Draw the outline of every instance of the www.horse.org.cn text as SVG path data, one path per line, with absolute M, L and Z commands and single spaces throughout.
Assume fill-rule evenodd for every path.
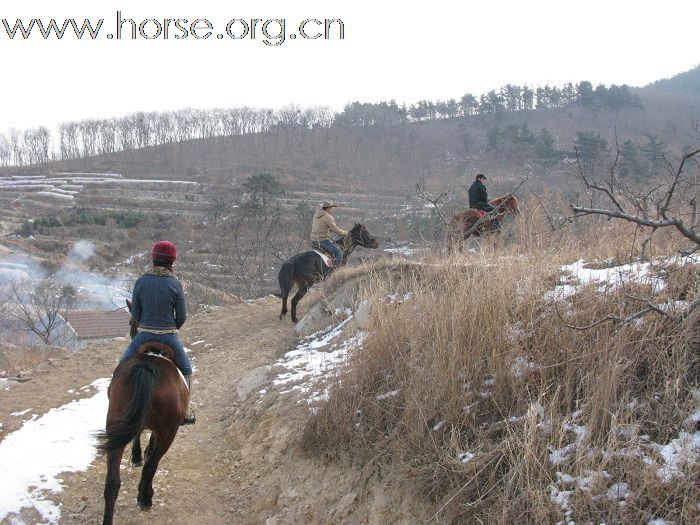
M 232 18 L 221 24 L 212 23 L 208 18 L 187 19 L 183 18 L 158 18 L 132 19 L 117 10 L 112 33 L 107 28 L 104 17 L 96 20 L 70 18 L 45 20 L 41 18 L 19 19 L 10 20 L 3 17 L 0 38 L 6 37 L 11 40 L 54 39 L 74 38 L 80 40 L 95 40 L 99 39 L 116 40 L 206 40 L 211 39 L 260 41 L 267 46 L 277 47 L 289 40 L 345 40 L 345 23 L 339 18 L 307 18 L 298 22 L 288 22 L 286 18 Z

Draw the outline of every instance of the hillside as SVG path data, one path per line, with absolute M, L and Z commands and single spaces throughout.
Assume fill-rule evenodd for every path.
M 139 511 L 133 500 L 140 469 L 130 467 L 125 454 L 116 516 L 119 523 L 264 523 L 281 525 L 301 523 L 542 523 L 598 521 L 628 523 L 697 523 L 697 472 L 700 456 L 697 369 L 697 322 L 672 326 L 670 318 L 652 316 L 619 329 L 607 324 L 584 332 L 565 327 L 564 323 L 583 325 L 616 308 L 632 311 L 624 295 L 642 292 L 672 313 L 697 296 L 698 260 L 663 265 L 623 264 L 618 248 L 607 242 L 624 232 L 614 228 L 605 231 L 606 243 L 576 253 L 600 259 L 573 262 L 568 252 L 528 255 L 515 250 L 496 257 L 461 255 L 446 260 L 384 261 L 340 273 L 307 296 L 300 306 L 303 317 L 297 326 L 278 318 L 279 299 L 270 297 L 211 310 L 191 317 L 181 335 L 197 369 L 193 402 L 199 419 L 194 427 L 183 427 L 155 476 L 155 506 L 148 514 Z M 117 340 L 79 354 L 46 362 L 23 383 L 5 383 L 0 391 L 0 432 L 4 441 L 25 424 L 70 401 L 98 396 L 95 379 L 108 377 L 126 341 Z M 93 523 L 101 516 L 105 460 L 97 457 L 86 470 L 65 473 L 66 463 L 51 476 L 25 480 L 31 505 L 2 519 L 73 524 Z M 53 446 L 48 428 L 40 436 L 45 445 L 29 451 L 36 465 Z M 63 489 L 54 493 L 39 489 L 52 486 L 59 475 Z M 0 441 L 0 458 L 13 455 Z M 478 283 L 482 294 L 467 293 Z
M 0 175 L 52 175 L 63 172 L 118 173 L 128 178 L 170 179 L 197 182 L 205 189 L 236 188 L 249 176 L 268 172 L 279 178 L 287 192 L 356 193 L 402 196 L 412 193 L 413 184 L 425 179 L 444 185 L 455 184 L 458 177 L 483 171 L 494 174 L 504 189 L 527 174 L 532 189 L 567 190 L 572 170 L 573 146 L 577 143 L 583 156 L 582 139 L 600 137 L 605 145 L 593 155 L 602 164 L 612 159 L 616 141 L 621 147 L 627 140 L 640 160 L 633 168 L 642 179 L 660 176 L 652 160 L 661 153 L 673 157 L 698 141 L 691 127 L 700 115 L 699 67 L 640 88 L 594 86 L 582 101 L 565 105 L 547 101 L 543 90 L 543 103 L 530 109 L 511 109 L 506 104 L 511 84 L 487 95 L 504 106 L 461 115 L 443 108 L 445 102 L 435 101 L 431 116 L 406 117 L 406 110 L 394 102 L 373 104 L 351 103 L 339 114 L 320 117 L 311 125 L 304 118 L 314 110 L 291 107 L 280 110 L 279 122 L 260 131 L 228 130 L 225 110 L 193 115 L 144 114 L 125 116 L 124 123 L 148 117 L 153 138 L 142 147 L 129 146 L 127 150 L 16 168 L 0 167 Z M 187 138 L 157 143 L 162 119 L 171 126 L 184 126 Z M 221 131 L 197 132 L 199 124 L 177 119 L 211 119 L 210 126 Z M 231 108 L 229 118 L 244 119 L 250 108 Z M 628 98 L 638 96 L 640 101 L 622 103 L 618 98 L 624 95 Z M 430 105 L 432 101 L 421 101 L 417 106 Z M 70 154 L 79 157 L 79 151 Z
M 700 96 L 700 66 L 696 66 L 695 68 L 678 74 L 670 78 L 662 79 L 645 86 L 644 90 L 672 92 L 698 97 Z

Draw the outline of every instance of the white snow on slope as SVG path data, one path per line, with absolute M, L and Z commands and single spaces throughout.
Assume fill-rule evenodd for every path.
M 59 408 L 53 409 L 42 417 L 28 421 L 18 430 L 6 436 L 0 445 L 0 520 L 4 520 L 8 515 L 19 512 L 23 507 L 33 507 L 42 515 L 44 523 L 57 524 L 60 517 L 60 507 L 48 499 L 44 491 L 55 493 L 62 491 L 60 473 L 85 470 L 96 457 L 96 432 L 104 428 L 108 402 L 106 392 L 109 378 L 101 378 L 90 384 L 99 391 L 94 396 L 69 403 Z
M 598 291 L 602 293 L 612 291 L 628 283 L 650 284 L 655 292 L 661 291 L 666 285 L 663 279 L 653 274 L 651 265 L 647 262 L 638 262 L 598 269 L 586 268 L 586 262 L 582 259 L 571 264 L 561 266 L 562 283 L 545 294 L 545 300 L 549 301 L 566 299 L 579 291 L 581 287 L 593 283 L 598 284 Z

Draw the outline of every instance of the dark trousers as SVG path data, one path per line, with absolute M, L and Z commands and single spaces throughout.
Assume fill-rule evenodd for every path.
M 477 203 L 470 207 L 477 209 L 481 209 L 487 212 L 492 212 L 496 208 L 493 206 L 488 202 L 485 202 L 481 203 Z

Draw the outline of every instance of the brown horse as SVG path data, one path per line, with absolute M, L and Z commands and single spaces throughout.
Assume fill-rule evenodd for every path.
M 132 465 L 139 466 L 142 462 L 140 435 L 145 429 L 151 430 L 150 440 L 144 454 L 146 459 L 139 484 L 137 500 L 142 509 L 149 509 L 152 505 L 153 490 L 152 481 L 159 462 L 171 445 L 185 416 L 189 393 L 183 378 L 172 360 L 172 349 L 160 343 L 152 342 L 141 346 L 137 355 L 120 363 L 115 370 L 108 391 L 109 402 L 105 432 L 99 434 L 100 444 L 98 449 L 107 453 L 107 472 L 104 491 L 105 504 L 103 525 L 112 525 L 116 501 L 121 483 L 120 478 L 120 464 L 126 444 L 132 442 Z M 132 338 L 135 330 L 132 324 Z
M 328 268 L 316 251 L 308 251 L 296 255 L 284 262 L 280 270 L 278 278 L 281 291 L 282 303 L 280 319 L 287 315 L 287 299 L 295 283 L 298 290 L 291 301 L 291 318 L 293 322 L 297 322 L 296 308 L 298 303 L 304 296 L 312 285 L 320 281 L 334 271 L 336 267 Z M 348 257 L 358 245 L 368 248 L 377 248 L 379 243 L 362 224 L 356 223 L 345 238 L 335 241 L 343 249 L 343 259 L 340 267 L 347 262 Z
M 484 211 L 471 208 L 460 212 L 454 215 L 450 221 L 449 226 L 450 230 L 456 238 L 466 239 L 471 236 L 482 237 L 489 234 L 500 231 L 499 224 L 502 224 L 507 216 L 516 216 L 519 212 L 517 198 L 512 195 L 508 195 L 494 199 L 490 202 L 495 208 L 494 212 L 487 214 Z

